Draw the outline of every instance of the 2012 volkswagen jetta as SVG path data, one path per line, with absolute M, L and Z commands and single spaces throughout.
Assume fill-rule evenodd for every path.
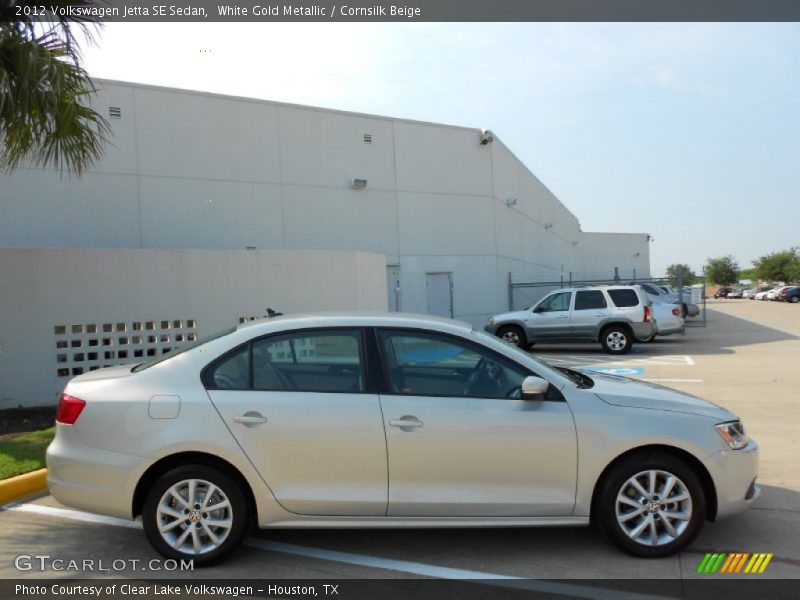
M 251 528 L 560 526 L 585 525 L 595 518 L 613 543 L 634 556 L 659 557 L 679 551 L 694 539 L 704 522 L 738 512 L 755 501 L 758 448 L 735 415 L 698 397 L 643 382 L 550 366 L 517 348 L 457 321 L 394 313 L 282 316 L 244 324 L 140 365 L 109 368 L 78 376 L 68 383 L 58 407 L 56 436 L 47 453 L 49 488 L 57 500 L 68 506 L 117 517 L 142 518 L 145 533 L 157 551 L 171 558 L 193 558 L 198 566 L 227 558 Z

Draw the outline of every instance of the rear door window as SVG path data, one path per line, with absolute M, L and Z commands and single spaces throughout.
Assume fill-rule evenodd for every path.
M 598 290 L 593 290 L 589 291 L 576 291 L 575 310 L 581 310 L 602 309 L 608 306 L 602 291 Z
M 633 307 L 639 305 L 639 298 L 634 289 L 615 289 L 613 290 L 608 290 L 608 293 L 615 306 L 620 308 L 629 307 Z

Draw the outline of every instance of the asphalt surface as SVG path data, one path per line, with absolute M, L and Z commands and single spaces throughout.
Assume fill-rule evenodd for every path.
M 634 559 L 615 549 L 597 528 L 417 530 L 328 530 L 264 531 L 252 538 L 225 564 L 186 574 L 194 578 L 468 578 L 517 577 L 529 579 L 691 579 L 710 576 L 695 573 L 706 552 L 770 552 L 775 554 L 762 578 L 800 578 L 800 437 L 800 411 L 797 392 L 800 387 L 800 306 L 744 300 L 709 301 L 708 327 L 701 327 L 699 317 L 691 321 L 686 333 L 637 346 L 632 354 L 619 358 L 607 356 L 595 345 L 536 347 L 533 352 L 557 364 L 607 369 L 692 392 L 727 407 L 742 417 L 751 436 L 761 444 L 761 497 L 747 513 L 706 525 L 691 548 L 677 556 L 655 560 Z M 77 577 L 181 577 L 179 573 L 157 569 L 147 561 L 159 558 L 147 543 L 139 524 L 67 511 L 46 495 L 0 511 L 0 578 Z M 20 555 L 45 555 L 66 560 L 94 560 L 95 569 L 102 563 L 106 571 L 17 569 L 14 560 Z

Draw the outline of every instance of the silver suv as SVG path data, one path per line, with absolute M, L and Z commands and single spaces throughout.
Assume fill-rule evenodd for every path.
M 529 309 L 501 314 L 490 318 L 484 330 L 524 349 L 537 342 L 600 342 L 607 353 L 622 354 L 629 352 L 636 339 L 647 339 L 655 333 L 650 301 L 644 290 L 638 285 L 620 285 L 585 288 L 572 288 L 560 289 L 550 293 Z

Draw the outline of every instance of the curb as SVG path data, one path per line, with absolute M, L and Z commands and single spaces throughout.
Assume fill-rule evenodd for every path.
M 43 468 L 38 470 L 16 476 L 0 481 L 0 505 L 14 501 L 20 498 L 47 490 L 47 469 Z

